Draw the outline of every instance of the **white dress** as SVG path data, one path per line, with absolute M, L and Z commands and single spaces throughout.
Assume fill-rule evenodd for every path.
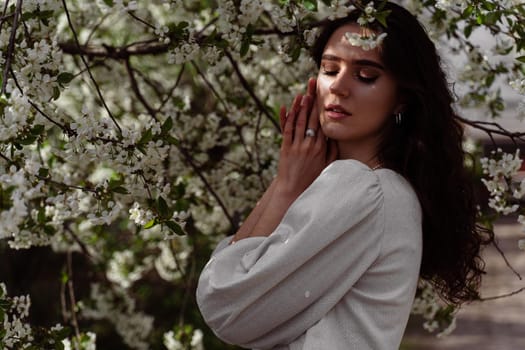
M 230 237 L 223 240 L 216 249 L 201 274 L 197 291 L 197 302 L 205 320 L 217 336 L 226 342 L 253 349 L 306 350 L 398 350 L 408 320 L 417 285 L 422 253 L 422 234 L 421 209 L 416 195 L 409 183 L 400 175 L 389 169 L 372 170 L 364 164 L 355 160 L 339 160 L 330 164 L 290 207 L 279 225 L 270 236 L 245 238 L 229 246 Z

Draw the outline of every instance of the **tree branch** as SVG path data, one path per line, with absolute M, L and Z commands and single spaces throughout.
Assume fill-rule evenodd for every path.
M 525 287 L 523 287 L 519 289 L 512 292 L 500 295 L 488 297 L 481 297 L 477 300 L 479 301 L 483 301 L 494 300 L 509 297 L 520 293 L 524 291 L 525 289 Z
M 134 74 L 134 71 L 132 67 L 130 62 L 129 57 L 125 60 L 125 65 L 129 76 L 132 89 L 135 94 L 139 100 L 143 105 L 154 120 L 158 122 L 158 118 L 156 116 L 156 110 L 152 108 L 142 94 L 138 86 L 138 84 Z
M 12 62 L 12 57 L 14 53 L 14 49 L 18 24 L 18 20 L 21 9 L 22 4 L 22 0 L 17 0 L 10 37 L 9 41 L 4 70 L 2 78 L 2 85 L 0 95 L 4 95 L 6 90 L 7 82 L 7 75 L 10 70 Z M 7 7 L 7 2 L 6 5 Z
M 456 119 L 462 123 L 483 131 L 489 135 L 492 139 L 492 134 L 501 135 L 509 138 L 514 141 L 517 139 L 525 142 L 525 132 L 511 132 L 504 128 L 496 122 L 474 121 L 466 119 L 462 117 L 456 116 Z
M 144 42 L 139 42 L 120 47 L 116 47 L 108 45 L 77 45 L 76 43 L 68 42 L 62 42 L 58 44 L 64 53 L 74 55 L 84 55 L 90 57 L 101 57 L 110 58 L 118 60 L 122 59 L 126 59 L 131 56 L 148 55 L 156 55 L 166 53 L 169 47 L 168 44 L 161 43 L 157 41 L 148 41 Z
M 6 0 L 2 14 L 2 16 L 0 19 L 0 31 L 3 26 L 4 22 L 9 18 L 13 16 L 15 14 L 6 15 L 8 6 L 10 0 Z
M 261 112 L 264 113 L 277 130 L 280 130 L 280 126 L 278 124 L 261 101 L 257 96 L 250 85 L 245 78 L 242 73 L 237 63 L 233 58 L 229 52 L 225 49 L 225 55 L 229 60 L 237 75 L 243 87 L 249 94 L 252 98 Z
M 122 130 L 106 103 L 99 86 L 93 75 L 85 58 L 81 53 L 80 57 L 87 70 L 89 76 L 94 85 L 98 95 L 101 101 L 109 116 L 118 130 L 119 134 L 122 134 Z M 73 34 L 74 39 L 77 46 L 80 47 L 80 43 L 76 32 L 73 25 L 65 0 L 62 0 L 64 10 L 67 18 L 68 24 Z
M 234 221 L 231 215 L 222 200 L 215 191 L 195 163 L 190 155 L 183 147 L 179 146 L 178 149 L 184 157 L 188 163 L 194 170 L 197 175 L 201 180 L 210 193 L 214 198 L 223 211 L 225 215 L 230 223 L 232 227 L 235 227 Z
M 73 277 L 72 256 L 72 252 L 68 250 L 67 255 L 67 269 L 68 277 L 67 284 L 69 297 L 70 301 L 71 315 L 71 320 L 73 328 L 74 328 L 76 337 L 78 342 L 80 342 L 80 333 L 77 319 L 76 314 L 76 302 L 73 283 Z

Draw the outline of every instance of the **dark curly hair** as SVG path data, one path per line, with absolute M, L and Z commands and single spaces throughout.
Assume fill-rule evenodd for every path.
M 479 298 L 478 290 L 485 265 L 480 255 L 481 247 L 493 241 L 493 233 L 476 224 L 477 213 L 472 174 L 464 166 L 465 153 L 462 147 L 463 129 L 452 106 L 453 98 L 435 46 L 416 17 L 399 5 L 387 2 L 381 10 L 390 11 L 386 19 L 386 27 L 375 21 L 368 26 L 377 33 L 386 32 L 386 36 L 380 48 L 383 63 L 393 75 L 406 104 L 401 125 L 396 125 L 392 116 L 383 133 L 377 156 L 384 166 L 400 173 L 411 183 L 417 194 L 423 211 L 423 255 L 420 276 L 431 283 L 444 301 L 456 305 Z M 357 21 L 362 12 L 356 9 L 346 17 L 325 23 L 312 51 L 313 56 L 319 67 L 324 48 L 332 33 L 340 26 Z

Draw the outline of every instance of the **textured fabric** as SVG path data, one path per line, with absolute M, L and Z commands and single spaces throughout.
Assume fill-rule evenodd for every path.
M 224 239 L 218 246 L 201 274 L 197 291 L 197 301 L 203 317 L 218 337 L 229 343 L 255 349 L 318 350 L 322 349 L 339 350 L 385 350 L 398 349 L 407 322 L 417 285 L 422 251 L 421 210 L 416 196 L 410 185 L 402 176 L 388 169 L 373 170 L 356 160 L 339 160 L 330 164 L 291 206 L 271 236 L 246 238 L 228 246 L 231 237 Z

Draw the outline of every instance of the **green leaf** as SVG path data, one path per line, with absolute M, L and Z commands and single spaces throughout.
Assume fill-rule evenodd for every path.
M 114 5 L 113 0 L 103 0 L 106 5 L 112 7 Z
M 177 146 L 179 145 L 179 141 L 175 138 L 170 135 L 168 135 L 165 139 L 168 143 L 173 145 Z
M 392 10 L 384 10 L 386 11 L 382 11 L 376 14 L 375 18 L 380 24 L 386 28 L 387 26 L 387 18 L 389 15 L 391 11 Z
M 37 124 L 31 129 L 30 133 L 35 136 L 38 136 L 42 134 L 45 129 L 44 125 Z
M 60 84 L 68 84 L 75 76 L 74 74 L 67 72 L 62 72 L 64 73 L 60 73 L 57 77 L 57 82 Z
M 1 299 L 0 302 L 0 309 L 5 310 L 7 310 L 11 308 L 12 304 L 9 300 L 3 299 Z
M 61 275 L 61 279 L 60 279 L 62 284 L 66 284 L 68 282 L 69 278 L 68 274 L 64 271 L 62 271 Z
M 25 137 L 24 139 L 18 140 L 18 143 L 22 145 L 30 145 L 34 143 L 37 139 L 37 137 L 32 135 Z
M 148 223 L 147 222 L 144 226 L 145 229 L 149 229 L 153 227 L 157 224 L 155 219 L 150 220 Z
M 53 100 L 57 100 L 60 96 L 60 90 L 56 85 L 53 89 L 53 97 L 52 95 Z
M 519 56 L 521 57 L 517 57 L 516 60 L 521 61 L 519 62 L 525 63 L 525 56 Z
M 148 129 L 142 134 L 141 138 L 138 143 L 141 144 L 145 144 L 152 140 L 153 138 L 153 134 L 151 130 L 152 129 Z
M 45 225 L 43 229 L 46 234 L 50 236 L 54 235 L 56 232 L 55 228 L 53 226 L 49 225 Z
M 46 178 L 49 176 L 49 169 L 45 168 L 43 168 L 43 167 L 39 169 L 38 174 L 40 176 Z
M 163 198 L 162 196 L 159 196 L 157 200 L 157 208 L 160 215 L 160 216 L 165 218 L 169 216 L 169 208 L 166 202 Z
M 168 117 L 165 121 L 161 127 L 161 134 L 166 134 L 172 129 L 173 125 L 173 121 L 171 117 Z
M 303 3 L 304 8 L 305 8 L 310 11 L 317 11 L 317 1 L 315 0 L 304 0 Z
M 173 221 L 167 221 L 166 224 L 171 231 L 180 236 L 186 235 L 186 232 L 182 229 L 180 225 Z
M 38 223 L 43 224 L 46 222 L 45 208 L 41 207 L 38 212 L 37 219 Z
M 490 74 L 486 77 L 485 81 L 485 85 L 488 87 L 490 87 L 494 81 L 495 79 L 495 74 Z
M 466 38 L 469 38 L 472 32 L 473 28 L 473 26 L 471 25 L 467 25 L 464 30 L 464 34 Z
M 242 42 L 241 44 L 240 53 L 241 57 L 245 56 L 248 52 L 250 45 L 252 42 L 252 36 L 254 31 L 254 27 L 250 24 L 246 27 L 246 30 L 243 36 Z

